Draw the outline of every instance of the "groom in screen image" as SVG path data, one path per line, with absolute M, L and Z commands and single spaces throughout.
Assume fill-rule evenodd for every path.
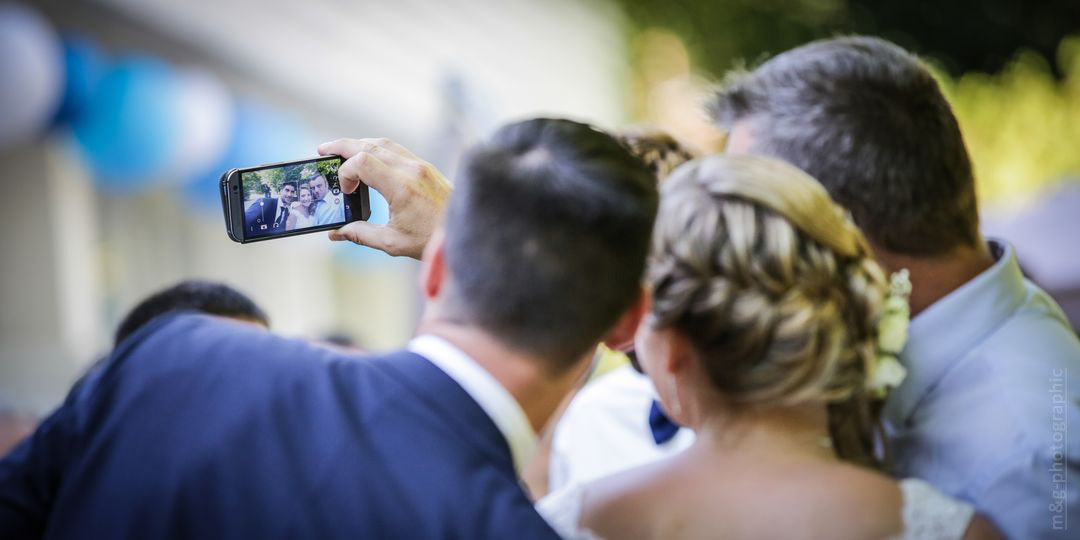
M 658 197 L 652 172 L 610 136 L 582 123 L 539 118 L 506 126 L 467 154 L 440 224 L 450 184 L 435 168 L 388 140 L 340 140 L 320 146 L 320 153 L 347 157 L 339 172 L 344 192 L 355 190 L 361 179 L 392 203 L 386 226 L 357 221 L 330 234 L 397 254 L 423 257 L 419 286 L 425 305 L 415 338 L 401 351 L 363 358 L 272 334 L 256 326 L 198 314 L 167 314 L 153 320 L 121 342 L 27 441 L 0 462 L 0 536 L 7 538 L 262 538 L 557 539 L 521 486 L 519 474 L 554 411 L 585 374 L 599 342 L 623 343 L 631 339 L 644 311 L 641 283 Z
M 244 222 L 250 237 L 259 236 L 286 231 L 286 222 L 287 222 L 290 204 L 295 200 L 297 192 L 296 185 L 292 183 L 283 183 L 279 191 L 279 196 L 275 198 L 268 196 L 258 199 L 246 209 Z
M 314 209 L 315 225 L 323 225 L 345 222 L 344 203 L 344 198 L 339 189 L 331 190 L 325 176 L 321 174 L 316 175 L 302 181 L 308 183 L 312 192 Z

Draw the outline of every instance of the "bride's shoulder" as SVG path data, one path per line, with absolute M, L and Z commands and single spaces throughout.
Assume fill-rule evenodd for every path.
M 666 459 L 619 472 L 591 482 L 579 488 L 572 494 L 566 494 L 562 507 L 577 506 L 579 531 L 601 531 L 604 538 L 634 538 L 648 536 L 645 531 L 659 527 L 666 521 L 663 510 L 667 505 L 659 501 L 669 502 L 679 497 L 686 489 L 681 489 L 680 469 L 675 460 Z
M 613 513 L 624 514 L 637 514 L 651 501 L 655 501 L 655 493 L 670 493 L 676 476 L 676 470 L 667 459 L 633 468 L 601 478 L 588 484 L 588 493 L 583 502 L 585 513 L 602 519 Z
M 648 509 L 649 493 L 655 493 L 651 483 L 660 476 L 648 472 L 657 468 L 652 464 L 621 472 L 584 484 L 571 484 L 549 494 L 537 502 L 536 508 L 554 530 L 564 539 L 581 540 L 593 540 L 597 538 L 592 531 L 597 528 L 604 531 L 605 537 L 628 538 L 624 526 L 633 528 L 635 523 L 650 522 L 649 518 L 642 515 L 642 511 Z
M 842 528 L 829 537 L 874 538 L 886 538 L 903 528 L 901 510 L 903 503 L 903 495 L 896 481 L 884 474 L 855 465 L 839 463 L 809 471 L 801 484 L 807 490 L 804 494 L 797 491 L 792 493 L 802 504 L 809 520 L 827 527 L 837 525 Z
M 993 529 L 976 519 L 974 508 L 970 504 L 942 493 L 927 482 L 912 478 L 897 480 L 879 473 L 856 466 L 844 464 L 831 471 L 830 477 L 836 488 L 820 502 L 836 509 L 843 509 L 845 527 L 857 537 L 870 537 L 898 539 L 926 539 L 995 538 Z M 827 515 L 825 508 L 814 509 Z

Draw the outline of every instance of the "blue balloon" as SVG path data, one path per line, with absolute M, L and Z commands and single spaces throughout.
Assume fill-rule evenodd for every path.
M 75 135 L 95 172 L 95 177 L 103 188 L 123 191 L 147 185 L 165 173 L 164 169 L 181 134 L 178 128 L 180 121 L 175 77 L 169 67 L 159 60 L 145 57 L 133 57 L 121 61 L 108 71 L 92 91 L 87 109 L 76 120 L 73 125 Z
M 0 149 L 34 140 L 46 130 L 61 98 L 64 72 L 61 44 L 50 24 L 36 10 L 14 3 L 2 2 L 0 6 Z
M 93 91 L 103 78 L 108 69 L 108 58 L 99 45 L 88 38 L 82 37 L 69 37 L 64 39 L 63 47 L 64 51 L 65 81 L 62 100 L 53 121 L 53 126 L 73 123 L 89 108 Z
M 293 160 L 316 156 L 318 142 L 303 125 L 289 117 L 257 102 L 241 101 L 234 108 L 233 129 L 228 148 L 220 161 L 184 187 L 186 194 L 207 209 L 220 209 L 219 185 L 222 174 L 232 168 L 241 168 L 269 163 Z

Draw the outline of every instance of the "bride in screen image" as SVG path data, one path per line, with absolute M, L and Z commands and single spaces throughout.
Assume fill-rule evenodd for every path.
M 677 455 L 589 483 L 571 485 L 539 501 L 538 509 L 565 539 L 780 538 L 910 538 L 929 539 L 998 538 L 995 529 L 968 504 L 942 494 L 923 480 L 887 477 L 887 445 L 880 430 L 879 407 L 883 391 L 903 378 L 903 369 L 883 350 L 899 351 L 889 324 L 906 316 L 909 284 L 903 271 L 887 281 L 862 234 L 817 181 L 791 165 L 770 158 L 713 156 L 682 165 L 664 182 L 647 277 L 647 315 L 637 332 L 635 352 L 657 391 L 662 408 L 673 421 L 696 431 L 695 443 Z
M 286 225 L 286 230 L 300 229 L 313 226 L 315 225 L 315 218 L 313 212 L 313 197 L 310 187 L 302 186 L 299 192 L 298 200 L 293 202 L 290 206 L 290 211 Z

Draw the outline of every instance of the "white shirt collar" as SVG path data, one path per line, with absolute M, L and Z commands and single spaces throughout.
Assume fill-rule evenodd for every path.
M 408 350 L 425 357 L 459 384 L 492 420 L 506 439 L 510 449 L 516 471 L 520 473 L 534 452 L 538 438 L 521 406 L 508 391 L 495 378 L 460 349 L 443 338 L 432 335 L 422 335 L 410 340 Z

